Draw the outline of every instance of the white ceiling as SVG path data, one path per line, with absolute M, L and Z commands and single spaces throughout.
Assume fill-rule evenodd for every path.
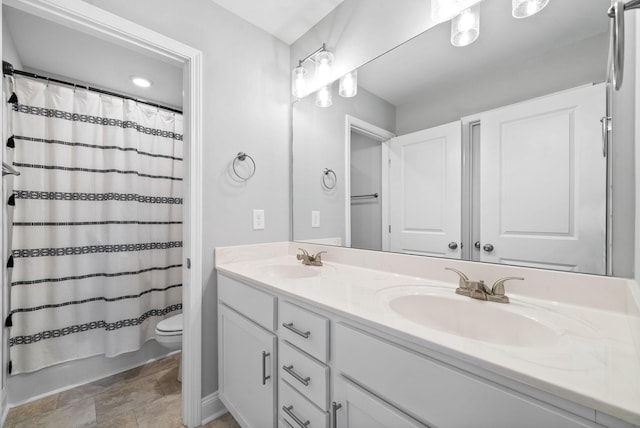
M 182 68 L 142 54 L 34 16 L 10 7 L 3 6 L 4 19 L 17 50 L 24 70 L 81 83 L 88 83 L 92 86 L 150 101 L 171 107 L 182 108 Z M 138 88 L 129 81 L 132 74 L 149 78 L 153 83 L 152 87 L 147 89 Z
M 211 0 L 226 9 L 290 45 L 339 5 L 344 0 Z

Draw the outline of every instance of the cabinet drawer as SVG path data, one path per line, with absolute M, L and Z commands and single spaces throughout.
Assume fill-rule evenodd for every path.
M 452 427 L 497 428 L 537 428 L 541 427 L 574 428 L 596 427 L 596 424 L 479 378 L 437 362 L 427 357 L 338 322 L 335 327 L 335 368 L 383 399 L 428 424 L 444 428 Z
M 328 410 L 329 402 L 329 396 L 328 383 L 329 369 L 325 365 L 320 363 L 301 352 L 286 342 L 281 340 L 279 350 L 279 371 L 280 379 L 284 379 L 292 386 L 323 410 Z
M 329 337 L 329 321 L 325 318 L 300 307 L 287 302 L 282 302 L 279 306 L 279 322 L 278 329 L 279 337 L 287 341 L 318 359 L 326 363 L 328 361 L 329 349 L 328 343 Z
M 280 400 L 279 411 L 280 417 L 288 424 L 296 428 L 302 428 L 306 426 L 308 428 L 328 428 L 329 416 L 327 412 L 321 411 L 284 381 L 280 380 L 279 385 L 279 402 Z
M 275 317 L 276 297 L 233 279 L 219 274 L 218 277 L 218 298 L 228 306 L 233 308 L 249 318 L 253 321 L 269 330 L 275 330 Z

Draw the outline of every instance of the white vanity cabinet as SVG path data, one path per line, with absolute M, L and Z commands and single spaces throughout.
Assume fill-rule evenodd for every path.
M 594 411 L 541 392 L 535 392 L 525 385 L 519 388 L 512 381 L 501 384 L 495 374 L 483 377 L 484 369 L 471 370 L 468 365 L 457 366 L 455 360 L 439 355 L 436 359 L 431 351 L 344 316 L 257 285 L 249 285 L 219 273 L 219 370 L 221 399 L 243 427 L 328 428 L 415 428 L 420 427 L 457 428 L 511 428 L 515 427 L 592 428 L 605 426 L 596 423 Z
M 218 329 L 219 337 L 219 391 L 221 400 L 244 428 L 271 428 L 276 426 L 276 414 L 275 410 L 277 387 L 277 336 L 260 325 L 256 321 L 273 326 L 275 297 L 269 295 L 232 279 L 220 276 L 219 281 Z

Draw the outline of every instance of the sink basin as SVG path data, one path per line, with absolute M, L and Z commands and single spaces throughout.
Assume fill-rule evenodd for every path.
M 551 346 L 559 340 L 559 334 L 556 329 L 542 323 L 532 316 L 521 314 L 499 303 L 481 301 L 455 295 L 451 296 L 435 292 L 431 293 L 403 295 L 391 298 L 388 303 L 391 309 L 399 315 L 415 323 L 448 333 L 480 341 L 503 345 L 527 347 Z
M 285 278 L 289 279 L 298 278 L 305 278 L 317 276 L 319 273 L 319 271 L 310 266 L 301 265 L 269 265 L 262 268 L 261 267 L 261 271 L 274 278 Z

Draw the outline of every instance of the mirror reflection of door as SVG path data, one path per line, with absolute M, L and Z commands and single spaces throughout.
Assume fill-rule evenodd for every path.
M 370 136 L 358 132 L 352 128 L 351 133 L 351 168 L 350 172 L 351 182 L 350 192 L 351 196 L 351 247 L 361 249 L 382 250 L 382 206 L 381 202 L 382 192 L 382 143 Z
M 393 138 L 389 143 L 390 147 L 389 198 L 390 228 L 389 239 L 391 251 L 404 253 L 461 259 L 461 177 L 462 173 L 461 160 L 461 121 L 451 123 Z
M 581 87 L 483 113 L 480 117 L 481 136 L 480 153 L 480 260 L 508 264 L 598 274 L 605 274 L 606 252 L 605 248 L 606 162 L 603 152 L 599 121 L 605 114 L 605 84 Z

